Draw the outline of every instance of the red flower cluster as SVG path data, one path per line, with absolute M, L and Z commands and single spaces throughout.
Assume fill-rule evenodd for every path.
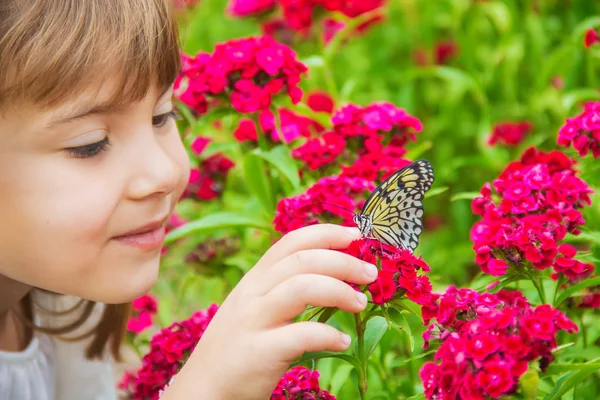
M 377 279 L 372 283 L 368 285 L 367 290 L 371 293 L 373 303 L 380 305 L 403 296 L 420 305 L 429 304 L 432 287 L 428 277 L 424 275 L 417 275 L 417 271 L 430 272 L 430 266 L 419 257 L 415 257 L 410 251 L 381 244 L 378 240 L 368 239 L 361 239 L 352 242 L 346 251 L 350 255 L 375 265 L 379 257 L 381 264 Z
M 277 126 L 275 117 L 270 110 L 264 110 L 259 113 L 258 118 L 262 132 L 276 142 L 283 140 L 284 142 L 288 143 L 300 137 L 310 137 L 318 133 L 322 132 L 324 128 L 319 124 L 311 119 L 297 114 L 284 108 L 278 110 L 281 132 L 277 132 Z M 255 141 L 259 138 L 255 123 L 251 119 L 243 118 L 234 132 L 235 137 L 239 142 L 250 141 Z
M 182 102 L 201 114 L 207 112 L 208 100 L 223 101 L 241 113 L 250 113 L 265 109 L 271 105 L 272 97 L 286 91 L 294 104 L 300 101 L 303 93 L 298 86 L 301 75 L 307 71 L 307 67 L 298 60 L 294 51 L 289 47 L 279 43 L 268 37 L 251 37 L 233 40 L 216 45 L 213 54 L 201 53 L 191 58 L 184 55 L 182 73 L 176 81 L 175 88 L 177 95 Z
M 206 270 L 206 264 L 214 261 L 218 264 L 217 267 L 218 271 L 224 271 L 222 261 L 222 257 L 229 256 L 237 252 L 240 248 L 240 241 L 238 236 L 232 236 L 234 237 L 213 238 L 209 238 L 196 246 L 185 258 L 185 262 L 192 264 L 197 271 L 205 275 L 211 275 L 211 271 Z
M 222 192 L 223 186 L 229 170 L 235 166 L 235 163 L 227 157 L 221 154 L 215 154 L 203 160 L 202 160 L 199 168 L 191 168 L 188 185 L 183 195 L 184 198 L 197 198 L 203 200 L 210 200 L 215 198 Z M 211 140 L 203 137 L 199 137 L 194 140 L 190 147 L 195 155 L 199 156 Z
M 218 309 L 218 305 L 211 305 L 208 309 L 194 313 L 190 318 L 181 322 L 177 322 L 153 336 L 150 342 L 150 350 L 142 359 L 142 364 L 138 371 L 126 373 L 118 387 L 128 393 L 130 399 L 134 400 L 157 399 L 161 390 L 166 386 L 171 378 L 177 373 L 191 353 Z
M 343 152 L 347 144 L 345 139 L 334 132 L 326 132 L 320 137 L 307 140 L 304 144 L 293 150 L 291 154 L 295 158 L 304 162 L 308 168 L 314 171 L 326 165 L 333 163 Z
M 443 65 L 448 64 L 449 61 L 458 54 L 459 46 L 457 42 L 453 40 L 443 40 L 436 43 L 435 48 L 435 63 L 438 65 Z
M 444 294 L 431 296 L 437 299 L 423 309 L 423 316 L 427 324 L 434 317 L 438 323 L 430 325 L 424 335 L 426 349 L 433 338 L 440 339 L 442 343 L 435 354 L 435 362 L 427 362 L 420 371 L 426 398 L 430 399 L 483 400 L 514 394 L 517 389 L 519 379 L 527 370 L 529 362 L 539 359 L 540 368 L 544 371 L 554 359 L 552 352 L 557 346 L 556 336 L 559 331 L 577 332 L 577 326 L 561 312 L 549 305 L 543 305 L 533 308 L 519 291 L 501 291 L 496 294 L 485 293 L 481 294 L 471 289 L 457 289 L 451 285 Z
M 339 12 L 349 17 L 353 18 L 383 6 L 386 0 L 363 0 L 353 1 L 331 0 L 255 0 L 251 1 L 239 0 L 231 0 L 227 8 L 229 13 L 234 16 L 241 17 L 264 14 L 274 10 L 276 2 L 280 7 L 283 17 L 283 21 L 277 20 L 272 20 L 266 23 L 272 24 L 276 22 L 282 25 L 287 29 L 303 33 L 307 33 L 313 25 L 313 21 L 319 10 L 323 10 L 331 12 Z
M 284 234 L 304 226 L 311 225 L 321 222 L 330 222 L 335 219 L 342 218 L 343 223 L 349 226 L 354 226 L 352 219 L 354 210 L 359 209 L 364 201 L 364 192 L 373 190 L 375 186 L 370 182 L 360 178 L 334 177 L 323 177 L 303 194 L 293 197 L 281 199 L 277 205 L 277 210 L 274 220 L 275 229 Z
M 582 156 L 586 156 L 589 150 L 593 154 L 594 158 L 600 157 L 600 102 L 586 102 L 583 113 L 575 117 L 567 119 L 565 123 L 560 129 L 558 135 L 557 144 L 561 146 L 568 146 L 572 145 L 578 152 Z
M 402 157 L 406 154 L 406 150 L 402 147 L 390 145 L 382 148 L 377 146 L 359 157 L 353 165 L 348 167 L 342 166 L 342 171 L 341 176 L 348 177 L 358 177 L 375 182 L 385 180 L 388 176 L 411 163 L 411 161 Z
M 326 133 L 318 138 L 310 139 L 303 145 L 293 151 L 291 155 L 307 164 L 310 169 L 315 170 L 336 160 L 348 146 L 355 147 L 363 153 L 372 153 L 372 159 L 379 158 L 386 158 L 388 162 L 382 161 L 390 168 L 394 168 L 394 159 L 404 154 L 403 146 L 410 140 L 416 140 L 416 133 L 422 131 L 422 124 L 416 117 L 409 115 L 406 111 L 387 102 L 376 102 L 364 107 L 351 104 L 342 108 L 333 115 L 331 119 L 333 130 Z M 398 149 L 388 149 L 389 155 L 382 154 L 386 142 Z M 357 162 L 361 163 L 369 163 L 373 161 L 368 159 Z M 354 176 L 355 172 L 348 172 L 349 176 Z M 363 167 L 359 165 L 355 168 Z
M 510 146 L 515 146 L 521 143 L 527 134 L 533 129 L 533 124 L 527 121 L 521 122 L 506 122 L 495 125 L 491 136 L 488 142 L 489 145 L 493 145 L 500 143 Z
M 473 200 L 472 207 L 474 212 L 484 218 L 473 226 L 471 234 L 477 256 L 476 261 L 486 273 L 496 276 L 505 275 L 509 266 L 517 268 L 531 266 L 539 271 L 553 266 L 556 273 L 563 273 L 571 279 L 588 275 L 593 269 L 592 265 L 582 263 L 573 259 L 575 252 L 573 247 L 560 244 L 567 232 L 579 234 L 578 227 L 584 224 L 583 216 L 579 210 L 591 202 L 589 195 L 592 191 L 586 182 L 575 176 L 574 161 L 558 151 L 546 153 L 530 148 L 525 152 L 520 161 L 510 163 L 505 170 L 493 184 L 500 199 L 499 205 L 493 202 L 491 185 L 486 184 L 481 191 L 482 196 Z
M 319 372 L 314 370 L 312 371 L 302 366 L 298 366 L 293 368 L 289 371 L 281 378 L 271 396 L 269 400 L 336 400 L 336 398 L 325 390 L 321 389 L 318 382 Z
M 134 300 L 132 303 L 133 316 L 129 318 L 127 325 L 127 329 L 132 332 L 138 334 L 140 333 L 148 327 L 152 325 L 152 318 L 157 312 L 157 301 L 150 295 L 144 295 Z
M 361 136 L 366 141 L 371 139 L 381 143 L 383 134 L 388 133 L 398 141 L 394 142 L 396 146 L 404 146 L 409 140 L 416 141 L 416 133 L 422 130 L 422 124 L 418 118 L 410 115 L 404 110 L 388 102 L 375 102 L 365 107 L 362 107 L 352 104 L 347 105 L 335 113 L 332 118 L 332 123 L 336 132 L 346 138 Z
M 584 44 L 587 49 L 596 43 L 600 42 L 600 38 L 598 34 L 593 28 L 589 28 L 586 32 L 584 39 Z

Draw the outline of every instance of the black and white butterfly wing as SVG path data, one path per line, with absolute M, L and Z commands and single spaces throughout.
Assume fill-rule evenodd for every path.
M 425 193 L 432 186 L 434 179 L 433 168 L 427 160 L 418 160 L 393 174 L 374 190 L 366 201 L 361 214 L 369 216 L 371 223 L 371 235 L 385 244 L 414 251 L 418 245 L 419 237 L 423 230 L 422 220 L 423 214 L 423 207 L 422 203 Z

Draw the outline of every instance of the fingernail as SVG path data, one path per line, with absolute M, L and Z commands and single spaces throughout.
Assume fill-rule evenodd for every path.
M 351 338 L 350 336 L 346 334 L 342 334 L 342 343 L 347 347 L 349 346 L 351 342 Z
M 363 307 L 367 305 L 367 296 L 363 293 L 359 292 L 358 294 L 357 292 L 358 300 L 361 306 L 363 306 Z
M 365 263 L 364 265 L 365 271 L 367 276 L 374 279 L 375 278 L 378 276 L 378 271 L 376 266 L 372 264 L 368 263 Z

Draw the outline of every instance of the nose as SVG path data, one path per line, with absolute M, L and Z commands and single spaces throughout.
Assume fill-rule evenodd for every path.
M 129 166 L 130 165 L 133 173 L 131 176 L 127 191 L 128 198 L 138 200 L 154 196 L 162 197 L 171 194 L 177 189 L 182 178 L 183 172 L 176 161 L 176 156 L 178 153 L 173 140 L 165 137 L 158 137 L 154 133 L 150 139 L 146 136 L 144 140 L 139 140 L 131 154 Z

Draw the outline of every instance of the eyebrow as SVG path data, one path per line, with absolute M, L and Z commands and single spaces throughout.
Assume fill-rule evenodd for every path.
M 125 111 L 124 110 L 128 107 L 125 105 L 105 103 L 106 104 L 84 104 L 73 110 L 67 112 L 61 113 L 56 116 L 46 125 L 46 129 L 52 128 L 58 125 L 66 124 L 78 120 L 94 115 L 103 115 Z M 157 99 L 158 101 L 167 94 L 170 88 L 169 86 Z
M 50 128 L 88 117 L 94 115 L 108 114 L 123 111 L 125 107 L 121 105 L 103 104 L 85 104 L 74 110 L 57 115 L 47 124 L 46 128 Z

